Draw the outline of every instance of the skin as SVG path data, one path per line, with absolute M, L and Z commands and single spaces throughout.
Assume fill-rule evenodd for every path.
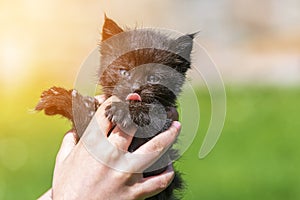
M 173 165 L 169 165 L 166 171 L 159 175 L 143 178 L 142 173 L 131 173 L 118 171 L 109 167 L 94 159 L 86 149 L 80 139 L 78 143 L 77 133 L 70 131 L 64 137 L 60 150 L 57 155 L 53 178 L 52 188 L 38 199 L 40 200 L 57 199 L 79 200 L 80 199 L 115 200 L 129 199 L 138 200 L 153 196 L 161 192 L 170 184 L 174 177 Z M 176 139 L 180 131 L 181 126 L 179 122 L 174 121 L 171 127 L 166 131 L 158 135 L 151 140 L 140 147 L 132 154 L 148 154 L 154 152 L 159 152 L 154 156 L 137 162 L 135 161 L 128 161 L 128 169 L 145 169 L 151 165 L 155 160 L 163 154 L 162 150 L 168 148 Z M 105 101 L 103 96 L 98 97 L 99 102 L 103 102 L 99 109 L 100 109 L 99 115 L 96 116 L 101 127 L 105 132 L 108 140 L 119 149 L 126 150 L 132 141 L 132 134 L 125 134 L 116 126 L 108 137 L 108 133 L 112 126 L 111 122 L 104 116 L 105 107 L 110 103 L 109 99 Z M 118 156 L 106 155 L 111 157 L 112 161 L 116 161 L 120 158 Z M 174 118 L 178 117 L 176 110 L 174 112 Z

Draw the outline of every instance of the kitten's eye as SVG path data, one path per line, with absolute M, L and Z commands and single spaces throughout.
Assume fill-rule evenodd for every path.
M 120 68 L 119 72 L 121 76 L 125 77 L 129 77 L 130 75 L 130 74 L 127 70 L 121 69 Z
M 156 84 L 160 82 L 160 77 L 159 77 L 155 75 L 149 75 L 147 78 L 147 82 L 151 84 Z

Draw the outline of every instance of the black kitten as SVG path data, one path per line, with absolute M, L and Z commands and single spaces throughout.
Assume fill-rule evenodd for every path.
M 153 29 L 125 31 L 121 28 L 112 20 L 106 17 L 103 28 L 102 41 L 100 45 L 101 63 L 98 77 L 103 92 L 107 98 L 113 95 L 117 96 L 121 101 L 113 103 L 106 108 L 106 117 L 115 124 L 117 124 L 121 127 L 126 128 L 130 126 L 134 126 L 138 129 L 127 151 L 132 152 L 158 134 L 168 129 L 173 121 L 169 114 L 172 109 L 176 107 L 176 100 L 178 95 L 185 80 L 185 75 L 190 66 L 190 56 L 193 44 L 193 35 L 185 35 L 175 39 Z M 47 115 L 54 115 L 59 114 L 71 120 L 74 128 L 80 138 L 100 104 L 94 97 L 85 97 L 81 95 L 74 90 L 66 90 L 62 88 L 54 87 L 41 94 L 41 99 L 35 110 L 44 110 Z M 177 157 L 177 151 L 171 148 L 152 166 L 144 173 L 144 177 L 155 175 L 163 172 L 168 164 Z M 150 199 L 164 200 L 165 199 L 176 199 L 175 191 L 180 191 L 183 185 L 179 173 L 175 171 L 175 178 L 168 188 Z

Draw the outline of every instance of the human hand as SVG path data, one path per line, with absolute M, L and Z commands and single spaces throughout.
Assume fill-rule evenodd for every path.
M 135 169 L 139 168 L 141 170 L 146 169 L 163 153 L 162 149 L 168 148 L 175 140 L 180 130 L 180 123 L 174 122 L 172 126 L 166 131 L 158 135 L 131 154 L 148 154 L 154 152 L 162 152 L 150 157 L 146 155 L 147 159 L 136 162 L 132 162 L 126 163 L 128 169 L 132 168 L 132 172 L 122 172 L 112 168 L 96 160 L 87 150 L 81 139 L 77 145 L 76 133 L 71 132 L 67 133 L 64 138 L 61 148 L 57 156 L 53 180 L 53 188 L 52 193 L 54 199 L 142 199 L 153 196 L 166 188 L 173 179 L 174 174 L 171 164 L 163 174 L 145 178 L 144 179 L 142 173 L 134 173 Z M 111 102 L 107 100 L 100 106 L 97 119 L 106 136 L 108 141 L 120 149 L 126 150 L 131 142 L 133 134 L 125 134 L 116 126 L 108 137 L 107 135 L 112 125 L 104 115 L 104 109 Z M 114 155 L 108 154 L 109 158 L 111 162 L 118 162 L 120 155 Z M 46 199 L 45 195 L 41 198 Z

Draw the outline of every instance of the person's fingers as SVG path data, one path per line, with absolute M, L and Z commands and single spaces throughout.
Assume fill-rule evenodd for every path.
M 96 118 L 99 126 L 100 130 L 103 130 L 105 135 L 107 136 L 107 135 L 111 129 L 112 128 L 112 124 L 105 115 L 105 110 L 107 106 L 111 105 L 115 98 L 116 97 L 110 97 L 102 103 L 100 107 L 98 109 L 95 115 Z
M 130 133 L 126 132 L 125 134 L 119 127 L 120 126 L 116 126 L 112 131 L 110 134 L 110 137 L 109 135 L 108 140 L 118 148 L 124 151 L 128 151 L 127 150 L 133 138 L 134 132 Z
M 64 137 L 59 151 L 56 158 L 56 165 L 60 165 L 67 157 L 71 152 L 77 143 L 78 140 L 77 139 L 78 136 L 77 135 L 72 129 L 71 131 L 67 132 Z
M 150 166 L 152 164 L 157 160 L 158 160 L 161 155 L 173 144 L 177 137 L 180 131 L 181 125 L 178 121 L 174 121 L 169 129 L 163 132 L 156 136 L 146 143 L 139 147 L 136 151 L 132 153 L 134 155 L 143 154 L 142 160 L 138 159 L 136 160 L 132 163 L 134 168 L 134 169 L 138 171 L 142 169 L 143 170 Z
M 146 198 L 151 197 L 161 192 L 167 188 L 169 186 L 173 179 L 175 174 L 172 165 L 169 165 L 165 172 L 164 172 L 161 174 L 144 178 L 143 178 L 141 182 L 137 184 L 138 185 L 134 188 L 135 192 L 139 195 L 137 196 L 141 198 Z

